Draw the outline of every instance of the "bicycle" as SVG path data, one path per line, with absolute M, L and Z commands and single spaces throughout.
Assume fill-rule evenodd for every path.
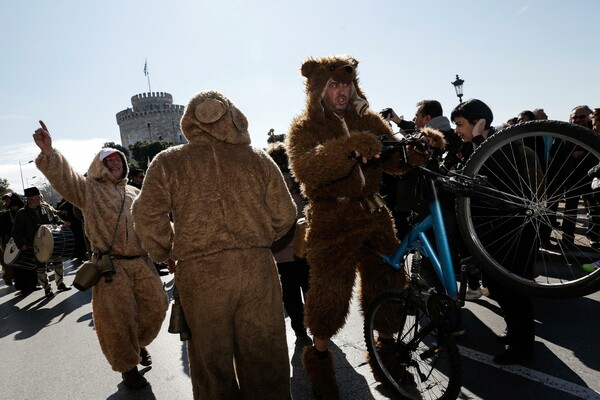
M 542 235 L 556 239 L 559 232 L 553 221 L 564 223 L 578 210 L 565 209 L 565 201 L 574 189 L 584 189 L 585 178 L 573 180 L 571 174 L 561 174 L 562 165 L 553 164 L 562 148 L 570 158 L 577 151 L 586 152 L 575 165 L 600 165 L 600 138 L 588 130 L 557 121 L 543 122 L 536 121 L 508 128 L 492 136 L 475 151 L 462 171 L 443 175 L 423 167 L 412 166 L 416 173 L 424 179 L 429 212 L 414 224 L 392 255 L 377 254 L 382 262 L 398 270 L 406 266 L 409 254 L 414 255 L 406 289 L 393 289 L 382 292 L 373 300 L 366 312 L 364 331 L 369 356 L 375 360 L 376 371 L 401 397 L 409 399 L 419 398 L 456 399 L 460 391 L 462 375 L 459 353 L 453 335 L 460 323 L 460 306 L 464 304 L 465 282 L 458 288 L 437 188 L 456 194 L 456 216 L 462 238 L 480 267 L 492 277 L 515 290 L 537 296 L 568 297 L 585 295 L 600 289 L 600 270 L 585 269 L 584 265 L 600 260 L 600 251 L 591 246 L 579 234 L 577 252 L 572 247 L 559 243 L 553 250 L 538 246 Z M 554 157 L 545 159 L 543 172 L 530 176 L 527 164 L 536 161 L 524 147 L 529 147 L 537 153 L 535 137 L 549 138 L 554 144 Z M 523 270 L 515 270 L 510 250 L 530 244 L 532 262 L 538 275 L 534 279 Z M 446 293 L 439 293 L 421 278 L 421 257 L 428 257 Z M 490 239 L 490 226 L 515 228 L 508 231 L 510 235 Z M 385 146 L 390 151 L 415 143 L 414 139 L 407 139 Z M 389 359 L 389 352 L 380 352 L 384 342 L 395 347 L 395 358 Z M 378 331 L 395 333 L 392 338 L 378 338 Z M 432 228 L 435 238 L 435 248 L 425 233 Z M 535 237 L 524 234 L 526 227 L 535 227 Z M 570 221 L 580 225 L 582 221 L 577 216 Z M 499 165 L 506 167 L 500 171 L 493 169 Z M 565 182 L 557 182 L 557 177 L 565 178 Z

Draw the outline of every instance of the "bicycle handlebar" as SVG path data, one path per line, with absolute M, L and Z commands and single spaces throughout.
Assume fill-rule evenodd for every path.
M 479 176 L 471 177 L 458 172 L 450 171 L 447 175 L 434 171 L 423 166 L 409 164 L 407 161 L 406 150 L 406 146 L 412 146 L 417 150 L 427 155 L 432 156 L 431 145 L 418 134 L 414 134 L 397 141 L 384 140 L 388 137 L 381 137 L 383 148 L 381 152 L 381 158 L 388 156 L 392 153 L 398 151 L 402 151 L 404 160 L 410 167 L 419 174 L 432 180 L 436 185 L 446 192 L 458 195 L 467 196 L 478 199 L 501 206 L 508 210 L 521 209 L 526 205 L 521 197 L 498 190 L 494 188 L 490 187 L 485 176 Z

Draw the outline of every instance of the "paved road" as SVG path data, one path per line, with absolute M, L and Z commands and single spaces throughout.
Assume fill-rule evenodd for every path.
M 40 290 L 24 298 L 16 296 L 15 290 L 0 283 L 0 400 L 103 399 L 117 400 L 126 399 L 192 399 L 191 385 L 186 365 L 185 347 L 177 336 L 167 333 L 167 320 L 157 339 L 149 347 L 155 364 L 142 370 L 152 385 L 136 393 L 123 385 L 119 374 L 112 371 L 100 352 L 92 322 L 91 307 L 91 294 L 74 290 L 58 294 L 52 299 L 46 300 Z M 600 333 L 600 293 L 585 298 L 559 301 L 536 300 L 536 359 L 527 366 L 496 367 L 491 361 L 492 355 L 502 350 L 495 342 L 495 335 L 503 331 L 504 325 L 496 303 L 486 298 L 468 304 L 463 310 L 463 319 L 467 332 L 459 341 L 464 371 L 464 380 L 460 398 L 493 400 L 508 399 L 600 399 L 600 347 L 598 340 Z M 393 398 L 383 387 L 374 381 L 365 360 L 365 348 L 362 333 L 362 321 L 354 301 L 347 324 L 334 339 L 333 351 L 342 398 L 352 400 Z M 291 380 L 293 397 L 297 400 L 313 399 L 300 362 L 301 346 L 295 346 L 293 333 L 286 318 L 292 373 Z M 70 264 L 66 264 L 67 283 L 72 282 L 74 271 Z M 173 276 L 164 276 L 163 281 L 168 282 Z

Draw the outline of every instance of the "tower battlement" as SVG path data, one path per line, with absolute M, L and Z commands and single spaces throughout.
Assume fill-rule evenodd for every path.
M 173 104 L 173 99 L 171 93 L 161 92 L 149 92 L 137 94 L 131 97 L 131 103 L 132 107 L 121 111 L 116 114 L 116 119 L 120 129 L 121 139 L 121 144 L 126 147 L 140 141 L 144 140 L 149 141 L 154 140 L 169 141 L 178 144 L 187 143 L 180 130 L 179 123 L 185 107 L 182 105 Z

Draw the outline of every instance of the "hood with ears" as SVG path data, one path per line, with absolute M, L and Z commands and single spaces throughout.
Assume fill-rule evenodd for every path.
M 351 84 L 350 102 L 348 111 L 355 111 L 360 117 L 368 107 L 368 103 L 358 83 L 357 70 L 358 61 L 352 57 L 348 56 L 327 56 L 318 58 L 309 58 L 302 64 L 301 71 L 302 75 L 306 78 L 307 108 L 308 114 L 313 118 L 319 118 L 321 121 L 324 117 L 324 109 L 322 103 L 327 86 L 331 79 L 341 82 Z
M 181 129 L 184 135 L 190 143 L 195 143 L 206 141 L 209 137 L 226 143 L 247 145 L 251 142 L 248 130 L 248 121 L 242 112 L 226 97 L 220 93 L 215 91 L 199 92 L 190 99 L 185 109 L 181 122 Z
M 104 181 L 108 181 L 117 183 L 128 177 L 128 169 L 127 160 L 124 154 L 119 150 L 112 148 L 102 148 L 94 157 L 92 162 L 88 168 L 87 177 L 95 180 Z M 120 179 L 116 179 L 107 167 L 103 163 L 104 158 L 113 153 L 117 153 L 120 157 L 123 163 L 123 173 Z

